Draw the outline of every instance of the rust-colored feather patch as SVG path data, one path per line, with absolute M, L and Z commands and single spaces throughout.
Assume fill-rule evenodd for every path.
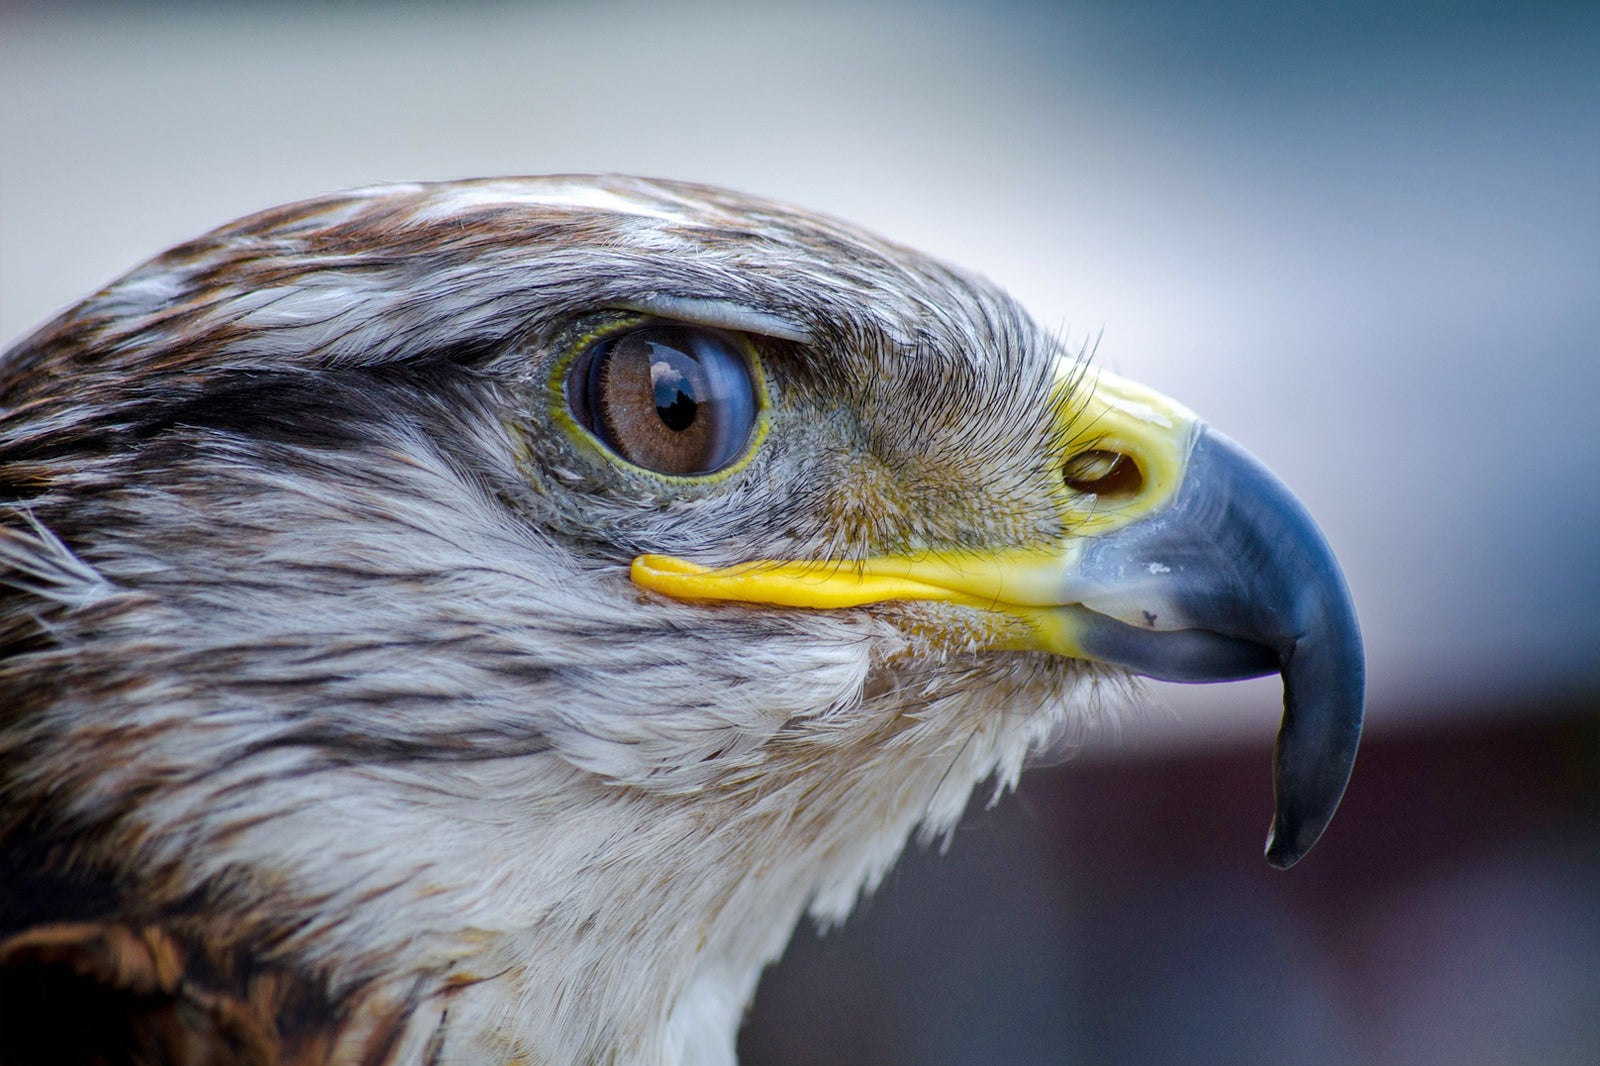
M 339 1048 L 365 1048 L 362 1062 L 389 1062 L 408 1011 L 379 1012 L 375 1018 L 361 1018 L 328 1000 L 318 982 L 283 970 L 254 966 L 226 951 L 213 958 L 188 948 L 160 927 L 78 921 L 37 926 L 0 942 L 0 1066 L 128 1063 L 158 1063 L 176 1066 L 304 1066 L 327 1062 Z

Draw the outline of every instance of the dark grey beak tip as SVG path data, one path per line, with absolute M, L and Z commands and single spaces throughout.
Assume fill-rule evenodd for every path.
M 1291 847 L 1281 844 L 1277 836 L 1276 825 L 1269 832 L 1265 855 L 1268 863 L 1276 869 L 1287 870 L 1297 863 L 1304 855 L 1308 849 L 1304 847 Z
M 1331 594 L 1321 599 L 1315 643 L 1300 643 L 1283 659 L 1284 713 L 1274 756 L 1274 788 L 1275 812 L 1266 847 L 1267 862 L 1281 870 L 1291 867 L 1317 843 L 1339 806 L 1353 770 L 1363 725 L 1365 696 L 1364 659 L 1361 640 L 1351 601 L 1330 554 L 1325 587 Z
M 1275 816 L 1267 838 L 1264 856 L 1269 864 L 1280 870 L 1287 870 L 1303 858 L 1320 839 L 1332 818 L 1343 792 L 1342 787 L 1335 798 L 1321 805 L 1322 809 L 1313 813 L 1279 811 Z
M 1216 629 L 1275 650 L 1284 683 L 1284 711 L 1274 757 L 1274 818 L 1265 849 L 1268 863 L 1283 870 L 1295 864 L 1318 842 L 1338 807 L 1351 774 L 1362 729 L 1365 698 L 1364 652 L 1354 605 L 1339 564 L 1318 526 L 1285 486 L 1238 445 L 1207 428 L 1196 442 L 1192 465 L 1212 494 L 1225 500 L 1225 518 L 1215 523 L 1219 530 L 1216 553 L 1236 566 L 1235 594 L 1212 623 Z
M 1331 809 L 1326 818 L 1310 821 L 1298 818 L 1284 819 L 1276 816 L 1269 830 L 1265 850 L 1265 857 L 1268 863 L 1276 869 L 1287 870 L 1301 860 L 1318 841 L 1331 819 Z M 1280 821 L 1287 821 L 1292 824 L 1280 825 Z
M 1275 813 L 1265 847 L 1265 858 L 1274 868 L 1287 869 L 1300 860 L 1320 839 L 1341 802 L 1353 768 L 1360 732 L 1361 705 L 1358 698 L 1353 710 L 1346 704 L 1341 712 L 1321 711 L 1322 718 L 1307 731 L 1323 734 L 1314 743 L 1293 731 L 1288 713 L 1280 737 L 1274 777 Z M 1310 760 L 1298 757 L 1312 743 L 1327 745 Z M 1337 721 L 1342 725 L 1339 736 L 1327 737 L 1327 730 L 1314 727 Z M 1315 765 L 1302 765 L 1308 760 Z M 1290 734 L 1286 744 L 1284 733 Z

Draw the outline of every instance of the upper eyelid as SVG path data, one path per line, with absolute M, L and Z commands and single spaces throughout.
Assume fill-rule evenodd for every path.
M 801 344 L 811 344 L 814 340 L 814 334 L 802 324 L 779 315 L 726 300 L 658 294 L 616 304 L 617 309 L 636 312 L 668 320 L 785 340 Z

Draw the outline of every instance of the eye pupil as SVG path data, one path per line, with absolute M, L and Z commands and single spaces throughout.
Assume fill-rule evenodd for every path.
M 691 476 L 712 473 L 734 461 L 747 448 L 759 411 L 753 370 L 737 337 L 715 329 L 663 323 L 604 338 L 578 354 L 567 373 L 564 396 L 575 420 L 614 453 L 630 463 L 664 475 Z
M 651 364 L 651 374 L 654 390 L 654 401 L 657 413 L 663 423 L 673 432 L 681 432 L 689 428 L 695 421 L 698 407 L 682 374 L 663 359 Z
M 657 410 L 663 422 L 673 431 L 680 432 L 688 428 L 694 422 L 697 406 L 687 395 L 678 392 L 670 404 L 662 406 L 658 400 Z

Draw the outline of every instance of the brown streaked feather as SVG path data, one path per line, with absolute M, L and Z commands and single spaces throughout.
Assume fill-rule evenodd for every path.
M 0 1056 L 8 1066 L 40 1064 L 144 1062 L 189 1066 L 259 1066 L 320 1059 L 325 1048 L 301 1047 L 312 1055 L 297 1059 L 283 1055 L 267 982 L 257 982 L 250 996 L 241 998 L 206 989 L 189 978 L 183 950 L 160 929 L 112 924 L 72 923 L 36 927 L 0 943 Z
M 164 1066 L 313 1066 L 335 1060 L 377 1066 L 392 1062 L 406 1023 L 420 999 L 420 983 L 403 1000 L 384 1006 L 357 992 L 333 1000 L 324 982 L 260 964 L 238 950 L 193 948 L 159 926 L 80 922 L 37 926 L 0 942 L 0 1066 L 148 1063 Z

